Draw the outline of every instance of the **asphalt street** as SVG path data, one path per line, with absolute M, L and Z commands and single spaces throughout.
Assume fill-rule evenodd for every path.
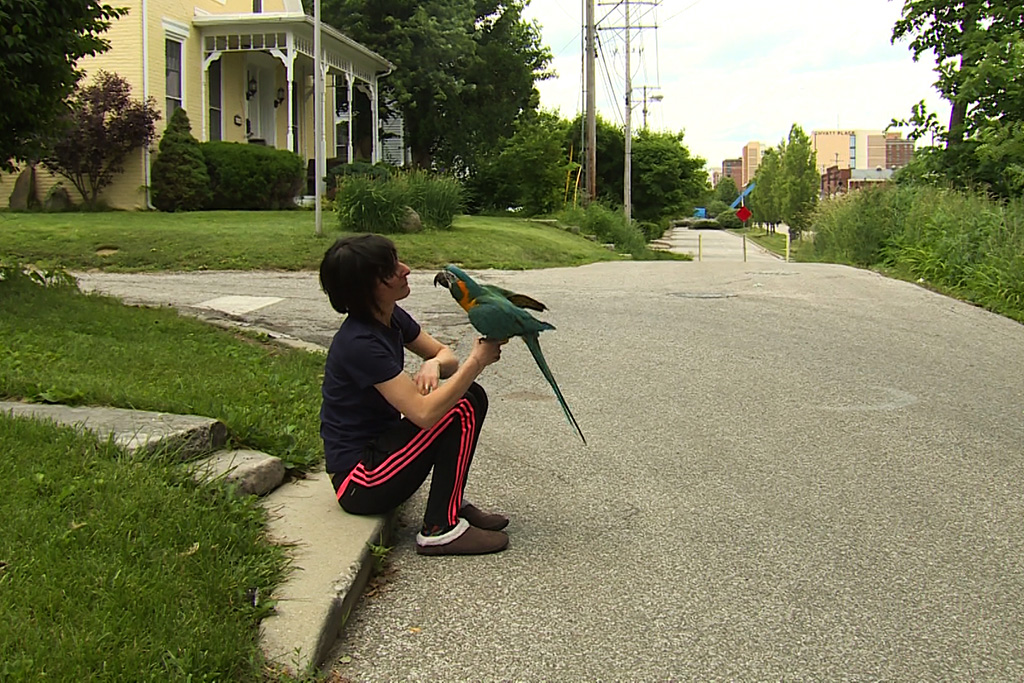
M 566 269 L 474 272 L 481 280 L 535 296 L 551 308 L 541 317 L 558 328 L 540 336 L 547 359 L 588 440 L 584 447 L 570 428 L 524 345 L 515 340 L 481 378 L 492 402 L 466 491 L 475 503 L 509 513 L 511 548 L 497 556 L 429 559 L 413 553 L 422 495 L 405 508 L 384 587 L 362 601 L 338 645 L 335 669 L 352 680 L 596 681 L 715 680 L 1023 680 L 1024 671 L 1024 326 L 907 283 L 839 265 L 723 260 L 699 262 L 615 262 Z M 180 274 L 81 274 L 81 285 L 149 305 L 171 305 L 215 317 L 228 317 L 325 345 L 339 323 L 311 273 L 201 273 Z M 415 272 L 407 309 L 464 357 L 475 335 L 447 292 L 430 286 L 434 272 Z

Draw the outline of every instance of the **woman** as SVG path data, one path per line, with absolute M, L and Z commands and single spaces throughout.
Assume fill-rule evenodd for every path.
M 501 551 L 508 545 L 505 516 L 483 512 L 463 499 L 466 479 L 489 403 L 483 388 L 474 381 L 486 367 L 500 359 L 501 343 L 478 338 L 467 360 L 461 365 L 451 349 L 430 336 L 397 302 L 411 294 L 407 279 L 410 269 L 398 260 L 395 245 L 387 238 L 370 234 L 340 238 L 326 253 L 320 267 L 320 283 L 335 310 L 348 316 L 333 339 L 326 361 L 322 390 L 321 429 L 327 467 L 341 507 L 352 514 L 381 514 L 407 500 L 433 471 L 422 531 L 416 535 L 418 553 L 426 555 L 480 554 Z M 404 348 L 425 359 L 414 377 L 404 372 Z

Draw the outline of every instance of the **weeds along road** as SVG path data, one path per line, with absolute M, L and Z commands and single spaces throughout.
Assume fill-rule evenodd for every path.
M 354 680 L 508 680 L 1023 679 L 1024 651 L 1024 326 L 915 286 L 854 269 L 824 264 L 621 262 L 542 271 L 478 273 L 481 280 L 533 295 L 550 306 L 544 317 L 558 329 L 541 335 L 541 345 L 590 445 L 578 441 L 523 344 L 514 340 L 482 378 L 492 402 L 466 492 L 476 503 L 510 513 L 510 550 L 492 557 L 420 558 L 412 548 L 423 497 L 405 508 L 383 588 L 362 601 L 337 648 L 336 671 Z M 238 318 L 324 344 L 339 323 L 310 273 L 199 273 L 155 275 L 83 275 L 81 283 L 137 302 L 195 307 L 223 297 L 266 297 L 234 300 Z M 434 273 L 414 273 L 407 308 L 463 357 L 475 335 L 446 291 L 429 286 Z

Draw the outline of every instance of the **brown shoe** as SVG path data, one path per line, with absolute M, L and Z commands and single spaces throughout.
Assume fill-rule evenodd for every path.
M 423 555 L 474 555 L 498 552 L 505 549 L 508 544 L 508 537 L 504 532 L 481 529 L 473 526 L 464 518 L 460 518 L 459 524 L 451 530 L 438 536 L 425 536 L 421 533 L 417 535 L 417 553 Z
M 509 522 L 509 518 L 501 514 L 484 512 L 470 503 L 466 503 L 459 509 L 459 515 L 468 521 L 472 526 L 485 530 L 498 531 L 505 528 Z

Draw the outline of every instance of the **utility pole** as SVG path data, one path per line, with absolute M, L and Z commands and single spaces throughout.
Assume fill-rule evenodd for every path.
M 642 86 L 643 91 L 643 106 L 642 110 L 643 118 L 643 130 L 647 131 L 648 125 L 647 126 L 648 103 L 648 90 L 652 90 L 659 89 L 659 86 L 651 86 L 646 85 Z M 650 97 L 650 102 L 659 102 L 663 100 L 663 96 L 653 92 Z
M 643 5 L 656 6 L 660 4 L 660 0 L 621 0 L 620 2 L 611 2 L 603 3 L 622 7 L 624 15 L 624 26 L 610 27 L 602 26 L 601 29 L 623 29 L 625 46 L 625 109 L 623 118 L 624 122 L 624 155 L 623 194 L 624 214 L 627 224 L 631 223 L 631 205 L 632 201 L 631 182 L 632 130 L 631 120 L 633 107 L 632 93 L 633 89 L 631 60 L 632 36 L 633 31 L 649 28 L 657 28 L 656 24 L 649 27 L 638 22 L 634 24 L 631 15 L 631 1 L 633 5 Z
M 630 8 L 629 0 L 624 0 L 625 30 L 625 104 L 624 127 L 624 192 L 623 197 L 625 221 L 627 225 L 631 225 L 631 162 L 632 146 L 631 142 L 632 88 L 631 59 L 630 60 L 631 42 Z
M 585 45 L 586 97 L 585 140 L 586 198 L 587 203 L 596 200 L 596 180 L 597 176 L 596 159 L 596 41 L 595 14 L 595 0 L 585 0 L 585 10 L 586 34 Z
M 314 142 L 314 157 L 315 175 L 314 179 L 315 221 L 315 236 L 322 236 L 322 211 L 321 202 L 323 177 L 326 173 L 321 165 L 325 165 L 324 152 L 321 142 L 325 129 L 324 102 L 324 86 L 322 69 L 321 16 L 320 12 L 321 0 L 314 0 Z

